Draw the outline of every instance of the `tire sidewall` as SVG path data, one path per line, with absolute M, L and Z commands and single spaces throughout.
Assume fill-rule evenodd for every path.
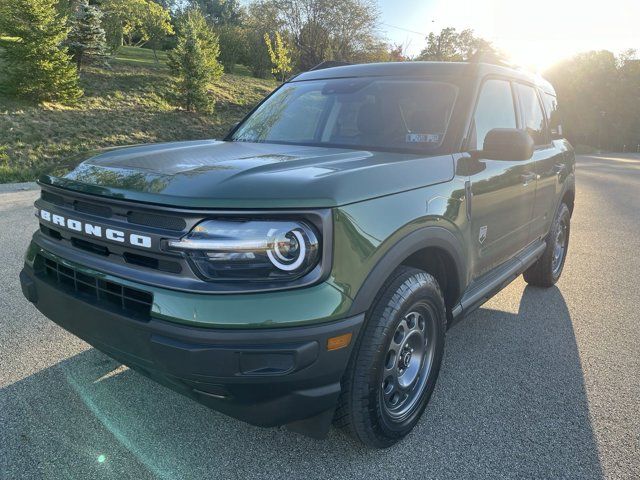
M 568 253 L 570 237 L 570 231 L 571 227 L 570 222 L 570 213 L 566 204 L 562 203 L 555 218 L 554 226 L 550 240 L 554 238 L 554 242 L 549 241 L 549 253 L 548 266 L 551 277 L 554 283 L 558 281 L 562 274 Z M 560 267 L 556 273 L 553 272 L 553 254 L 555 238 L 557 234 L 558 230 L 560 227 L 564 218 L 566 226 L 565 249 Z
M 376 355 L 368 371 L 367 380 L 368 385 L 376 387 L 369 389 L 368 401 L 369 409 L 369 422 L 374 428 L 376 436 L 384 442 L 385 446 L 392 445 L 407 434 L 416 424 L 424 411 L 434 389 L 443 357 L 446 322 L 445 308 L 440 291 L 434 278 L 422 271 L 404 279 L 405 283 L 412 278 L 418 279 L 418 287 L 412 289 L 410 294 L 405 297 L 399 296 L 397 290 L 390 295 L 383 295 L 374 309 L 368 327 L 375 329 L 380 321 L 385 322 L 384 329 L 384 338 L 378 340 L 379 344 Z M 386 355 L 394 332 L 404 317 L 416 304 L 426 304 L 434 316 L 436 342 L 431 369 L 421 397 L 409 415 L 401 421 L 394 421 L 385 410 L 381 394 L 382 377 Z M 403 298 L 400 304 L 398 297 Z

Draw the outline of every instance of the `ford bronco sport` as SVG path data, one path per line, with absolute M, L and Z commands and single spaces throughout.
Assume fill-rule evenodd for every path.
M 24 294 L 45 316 L 119 361 L 165 385 L 230 416 L 264 427 L 285 425 L 311 436 L 323 437 L 333 420 L 370 447 L 389 447 L 415 427 L 433 391 L 442 360 L 447 327 L 482 304 L 522 273 L 529 284 L 550 288 L 560 277 L 567 252 L 574 197 L 574 153 L 558 126 L 556 96 L 551 85 L 539 77 L 503 67 L 481 64 L 413 62 L 332 67 L 302 73 L 275 90 L 221 141 L 193 141 L 118 148 L 94 153 L 65 177 L 44 176 L 40 181 L 42 192 L 35 205 L 40 228 L 34 235 L 20 277 Z

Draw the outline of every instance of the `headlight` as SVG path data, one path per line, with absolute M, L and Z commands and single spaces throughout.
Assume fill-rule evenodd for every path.
M 304 222 L 281 220 L 238 220 L 219 219 L 202 221 L 188 234 L 180 240 L 172 240 L 168 242 L 168 248 L 185 251 L 205 279 L 212 281 L 242 280 L 247 281 L 285 281 L 299 278 L 311 272 L 319 263 L 320 253 L 318 237 L 313 227 Z

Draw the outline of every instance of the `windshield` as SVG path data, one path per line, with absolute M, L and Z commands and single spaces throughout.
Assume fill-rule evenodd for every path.
M 279 143 L 387 150 L 429 150 L 437 148 L 441 145 L 445 135 L 458 89 L 452 84 L 425 80 L 401 80 L 378 78 L 352 78 L 315 81 L 292 82 L 283 86 L 270 97 L 240 125 L 230 139 L 237 141 Z

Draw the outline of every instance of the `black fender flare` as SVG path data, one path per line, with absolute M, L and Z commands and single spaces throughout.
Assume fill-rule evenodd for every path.
M 421 228 L 410 233 L 398 241 L 388 250 L 371 271 L 363 284 L 356 294 L 348 315 L 352 315 L 365 312 L 369 309 L 386 280 L 397 267 L 405 260 L 414 253 L 425 248 L 434 247 L 441 249 L 451 256 L 456 266 L 458 282 L 458 291 L 461 295 L 464 291 L 467 277 L 466 254 L 460 242 L 452 232 L 445 228 L 437 226 L 430 226 Z
M 568 192 L 572 192 L 574 199 L 576 194 L 575 175 L 572 171 L 567 176 L 562 183 L 562 189 L 560 195 L 559 195 L 556 203 L 556 207 L 554 211 L 554 215 L 556 214 L 562 203 L 564 197 Z M 573 212 L 571 210 L 571 215 Z

